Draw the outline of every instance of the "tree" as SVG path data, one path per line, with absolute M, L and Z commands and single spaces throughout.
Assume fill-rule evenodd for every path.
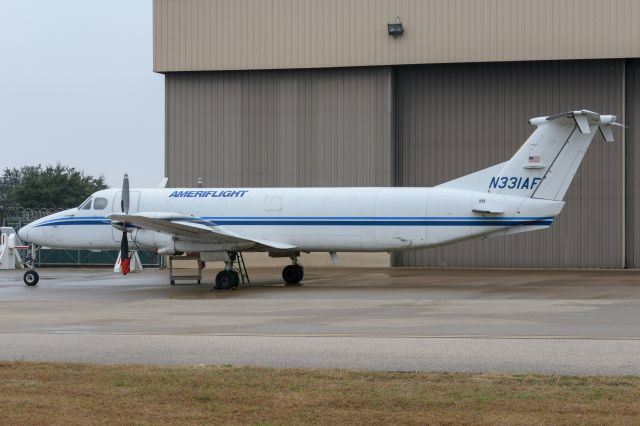
M 5 169 L 1 178 L 0 193 L 0 210 L 4 211 L 7 207 L 40 208 L 63 209 L 77 206 L 93 192 L 107 188 L 103 175 L 97 178 L 86 175 L 72 167 L 62 165 L 58 163 L 56 166 L 24 166 L 20 168 Z

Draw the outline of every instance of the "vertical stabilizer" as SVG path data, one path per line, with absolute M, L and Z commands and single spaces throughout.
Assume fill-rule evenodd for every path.
M 613 142 L 612 125 L 619 125 L 614 115 L 602 115 L 586 110 L 581 110 L 546 117 L 532 118 L 529 122 L 538 127 L 525 143 L 497 174 L 490 178 L 488 192 L 498 194 L 554 200 L 562 200 L 595 134 L 599 130 L 607 142 Z

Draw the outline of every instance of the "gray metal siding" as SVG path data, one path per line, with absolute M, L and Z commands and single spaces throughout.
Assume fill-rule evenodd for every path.
M 604 113 L 623 115 L 623 60 L 575 61 L 437 65 L 402 67 L 395 70 L 397 137 L 395 149 L 398 160 L 395 179 L 398 186 L 432 186 L 509 159 L 534 129 L 526 121 L 532 117 L 585 108 Z M 404 266 L 520 267 L 535 267 L 618 268 L 624 266 L 623 215 L 623 147 L 621 143 L 605 144 L 597 134 L 565 198 L 566 206 L 550 230 L 459 243 L 451 246 L 395 255 L 394 264 Z M 617 140 L 622 140 L 622 131 L 615 130 Z
M 627 268 L 640 268 L 640 196 L 638 192 L 640 185 L 640 146 L 640 131 L 638 127 L 640 123 L 640 60 L 627 60 L 626 65 L 626 71 L 625 75 L 626 87 L 625 97 L 626 105 L 626 113 L 625 122 L 628 127 L 625 131 L 625 173 L 626 177 L 625 188 L 626 196 L 625 201 L 626 233 L 625 244 L 626 264 Z
M 166 73 L 166 171 L 171 186 L 193 186 L 198 177 L 203 177 L 207 186 L 387 186 L 391 185 L 391 117 L 392 113 L 391 72 L 388 68 L 359 69 L 177 73 Z
M 405 64 L 640 57 L 640 24 L 640 2 L 636 0 L 440 0 L 153 0 L 153 16 L 154 70 L 159 72 L 182 71 L 344 67 Z M 406 29 L 405 34 L 397 38 L 389 37 L 386 24 L 395 21 L 398 16 Z

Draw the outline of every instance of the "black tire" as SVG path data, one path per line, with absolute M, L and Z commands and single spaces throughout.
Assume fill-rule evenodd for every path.
M 295 265 L 297 268 L 298 277 L 298 282 L 300 282 L 303 280 L 304 274 L 304 269 L 302 265 Z
M 238 286 L 238 277 L 236 272 L 232 271 L 223 270 L 216 275 L 215 284 L 215 289 L 222 290 L 229 290 L 233 288 Z
M 39 280 L 39 274 L 34 270 L 29 270 L 23 275 L 23 279 L 24 283 L 28 286 L 36 286 Z
M 171 280 L 170 283 L 171 285 L 175 285 L 175 281 L 173 280 Z
M 297 265 L 287 265 L 282 272 L 282 276 L 284 280 L 287 284 L 298 284 L 302 280 L 303 276 L 303 270 L 301 266 Z

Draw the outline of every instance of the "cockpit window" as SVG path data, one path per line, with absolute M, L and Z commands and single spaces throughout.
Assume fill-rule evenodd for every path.
M 108 204 L 108 200 L 104 198 L 96 198 L 94 201 L 94 210 L 101 210 L 106 208 Z
M 91 209 L 91 204 L 92 198 L 90 197 L 86 199 L 79 207 L 80 210 L 87 210 Z

